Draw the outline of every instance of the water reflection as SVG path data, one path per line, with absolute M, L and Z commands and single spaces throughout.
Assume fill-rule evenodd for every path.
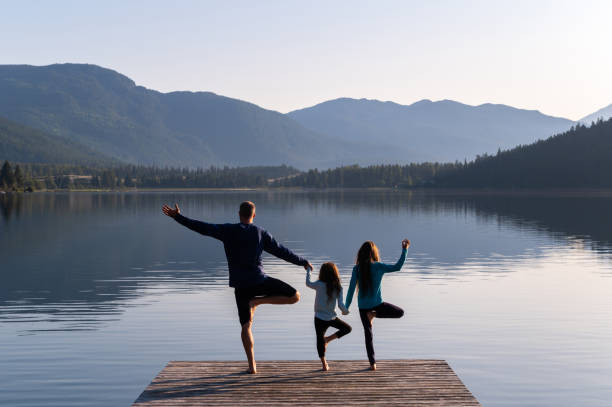
M 573 192 L 569 191 L 564 193 L 556 193 L 532 195 L 526 194 L 509 194 L 500 196 L 490 195 L 438 196 L 437 199 L 448 201 L 454 206 L 461 200 L 465 206 L 470 207 L 480 218 L 490 216 L 497 217 L 500 223 L 509 225 L 515 228 L 548 233 L 552 237 L 563 236 L 582 240 L 585 245 L 601 254 L 609 253 L 612 246 L 612 219 L 609 215 L 612 204 L 612 191 Z
M 203 217 L 219 222 L 235 220 L 237 203 L 247 198 L 259 204 L 258 221 L 288 245 L 315 261 L 332 259 L 338 263 L 343 274 L 349 273 L 359 242 L 371 238 L 384 248 L 388 260 L 393 260 L 393 248 L 406 231 L 415 242 L 408 264 L 426 280 L 449 280 L 473 273 L 503 274 L 511 270 L 510 263 L 515 260 L 533 258 L 556 245 L 577 244 L 607 257 L 612 246 L 612 218 L 607 216 L 612 197 L 606 193 L 578 196 L 574 194 L 537 195 L 519 194 L 500 195 L 395 191 L 350 191 L 280 192 L 244 191 L 238 192 L 70 193 L 21 195 L 9 194 L 0 196 L 2 264 L 0 292 L 0 321 L 25 324 L 22 334 L 56 330 L 91 330 L 117 318 L 129 306 L 155 301 L 157 295 L 174 291 L 188 292 L 224 288 L 228 283 L 223 253 L 218 242 L 200 237 L 177 226 L 158 212 L 162 202 L 180 202 L 184 214 L 198 218 Z M 272 258 L 266 258 L 268 266 L 277 264 Z

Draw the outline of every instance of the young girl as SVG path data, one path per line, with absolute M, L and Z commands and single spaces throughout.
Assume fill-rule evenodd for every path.
M 378 249 L 372 241 L 366 241 L 358 251 L 356 264 L 353 269 L 346 300 L 346 309 L 350 306 L 356 286 L 359 286 L 358 297 L 358 303 L 360 315 L 364 330 L 366 348 L 371 370 L 376 370 L 375 356 L 372 339 L 372 321 L 374 317 L 383 318 L 401 318 L 405 312 L 397 306 L 382 301 L 381 284 L 383 273 L 399 271 L 403 265 L 410 242 L 407 238 L 402 243 L 402 254 L 395 265 L 380 263 Z
M 348 314 L 348 310 L 342 302 L 343 292 L 337 267 L 334 263 L 329 262 L 323 264 L 320 269 L 318 280 L 314 282 L 311 281 L 310 268 L 307 269 L 306 284 L 308 287 L 316 290 L 315 305 L 314 304 L 315 316 L 314 321 L 317 340 L 317 351 L 322 363 L 322 367 L 324 371 L 329 371 L 329 366 L 325 358 L 325 351 L 328 343 L 334 339 L 338 339 L 351 332 L 352 328 L 348 324 L 336 317 L 335 309 L 336 301 L 344 316 Z M 327 337 L 324 336 L 325 332 L 330 326 L 339 330 Z

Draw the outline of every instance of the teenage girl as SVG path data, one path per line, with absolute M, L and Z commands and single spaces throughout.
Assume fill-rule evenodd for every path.
M 313 282 L 311 281 L 310 268 L 307 269 L 306 280 L 306 284 L 308 287 L 316 290 L 315 305 L 314 304 L 315 315 L 314 320 L 317 342 L 317 351 L 322 363 L 322 368 L 325 372 L 329 370 L 329 366 L 325 358 L 325 351 L 328 343 L 335 339 L 338 339 L 351 332 L 352 328 L 348 324 L 336 317 L 335 308 L 337 304 L 343 315 L 347 315 L 349 312 L 342 302 L 343 292 L 337 267 L 334 263 L 329 262 L 323 264 L 320 269 L 318 280 Z M 326 337 L 324 335 L 326 331 L 330 326 L 339 329 L 335 333 Z
M 366 348 L 371 370 L 376 370 L 375 352 L 373 346 L 372 322 L 374 317 L 381 318 L 401 318 L 404 312 L 401 308 L 383 301 L 381 293 L 381 283 L 384 273 L 399 271 L 403 265 L 410 242 L 407 238 L 402 243 L 402 253 L 396 264 L 388 264 L 380 263 L 378 249 L 372 241 L 366 241 L 358 251 L 356 264 L 353 269 L 346 300 L 346 309 L 350 306 L 356 286 L 358 286 L 358 303 L 360 315 L 364 330 Z

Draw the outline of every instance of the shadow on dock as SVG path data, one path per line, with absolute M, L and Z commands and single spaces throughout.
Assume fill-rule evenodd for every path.
M 173 361 L 165 367 L 138 398 L 132 406 L 223 406 L 246 405 L 250 406 L 315 405 L 341 406 L 410 405 L 479 406 L 477 401 L 444 360 L 382 360 L 377 363 L 379 368 L 376 372 L 370 372 L 367 361 L 330 361 L 331 371 L 322 373 L 319 361 L 262 361 L 258 363 L 258 375 L 246 374 L 246 362 L 222 362 L 197 361 L 193 362 Z

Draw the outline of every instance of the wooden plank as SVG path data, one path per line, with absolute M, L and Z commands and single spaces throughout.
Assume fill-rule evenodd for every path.
M 161 406 L 227 406 L 246 405 L 250 407 L 265 406 L 293 406 L 300 405 L 323 406 L 474 406 L 480 405 L 446 362 L 442 360 L 377 360 L 378 371 L 371 372 L 367 361 L 329 361 L 332 371 L 322 372 L 319 361 L 301 361 L 258 361 L 258 375 L 246 374 L 246 363 L 241 361 L 170 361 L 132 405 L 138 407 Z

